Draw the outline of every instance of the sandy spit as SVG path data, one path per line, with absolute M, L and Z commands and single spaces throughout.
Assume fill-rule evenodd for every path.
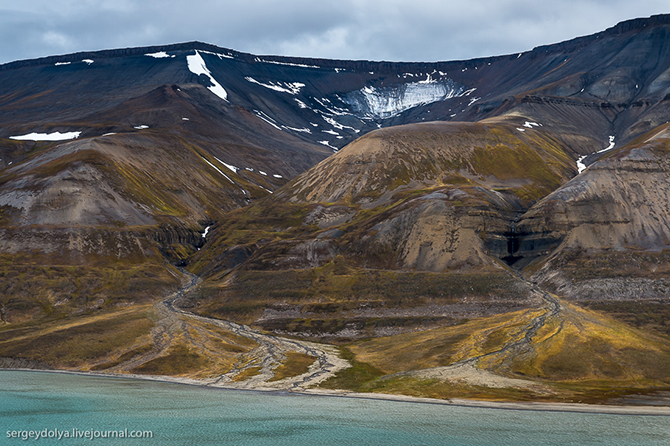
M 603 405 L 574 403 L 528 402 L 506 402 L 460 399 L 451 399 L 447 400 L 378 393 L 361 393 L 342 390 L 317 389 L 281 390 L 271 388 L 259 388 L 255 389 L 243 389 L 247 391 L 300 394 L 312 396 L 352 398 L 444 405 L 462 407 L 484 408 L 508 410 L 522 410 L 605 414 L 659 416 L 670 416 L 670 406 Z M 208 380 L 163 376 L 123 374 L 114 374 L 61 370 L 42 370 L 13 368 L 0 370 L 67 374 L 111 378 L 134 379 L 204 387 L 215 389 L 240 390 L 239 388 L 213 383 L 216 379 Z

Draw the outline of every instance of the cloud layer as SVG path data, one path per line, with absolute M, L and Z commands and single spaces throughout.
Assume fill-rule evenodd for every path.
M 165 44 L 196 40 L 251 53 L 347 59 L 420 61 L 452 60 L 513 53 L 600 31 L 624 20 L 666 12 L 667 0 L 562 0 L 551 3 L 534 0 L 414 0 L 344 0 L 320 2 L 309 0 L 256 0 L 234 1 L 188 0 L 26 0 L 22 2 L 0 0 L 0 63 L 18 60 L 80 51 Z

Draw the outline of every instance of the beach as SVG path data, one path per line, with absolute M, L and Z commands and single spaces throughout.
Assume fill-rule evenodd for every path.
M 65 374 L 111 378 L 141 380 L 195 386 L 202 388 L 232 390 L 279 394 L 286 393 L 322 397 L 362 399 L 392 401 L 427 404 L 435 404 L 462 407 L 514 410 L 564 412 L 598 414 L 608 414 L 646 416 L 670 416 L 670 400 L 665 401 L 667 405 L 633 405 L 625 404 L 619 405 L 549 402 L 532 402 L 492 401 L 468 399 L 442 399 L 418 397 L 404 395 L 377 393 L 366 393 L 338 390 L 314 388 L 293 390 L 289 389 L 280 389 L 268 387 L 244 388 L 214 382 L 214 380 L 205 380 L 189 378 L 151 375 L 121 374 L 110 374 L 95 372 L 60 370 L 46 370 L 13 368 L 4 370 L 32 372 Z

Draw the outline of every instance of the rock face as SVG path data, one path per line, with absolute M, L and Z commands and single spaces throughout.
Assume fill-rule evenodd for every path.
M 667 280 L 670 243 L 670 216 L 669 212 L 670 191 L 668 187 L 670 136 L 665 125 L 621 149 L 604 153 L 602 158 L 566 184 L 539 202 L 524 214 L 517 225 L 520 243 L 519 256 L 531 256 L 543 261 L 532 269 L 534 280 L 570 299 L 622 315 L 629 320 L 642 324 L 666 314 L 670 296 Z M 667 324 L 652 322 L 656 329 L 667 333 Z M 533 246 L 542 243 L 547 250 L 533 252 Z
M 563 240 L 559 249 L 607 249 L 614 250 L 635 249 L 657 251 L 670 248 L 670 216 L 667 205 L 670 201 L 670 190 L 668 186 L 670 161 L 667 156 L 670 145 L 670 134 L 664 129 L 637 144 L 629 145 L 596 162 L 578 176 L 545 198 L 524 215 L 518 225 L 519 232 L 534 233 L 540 232 L 556 234 Z

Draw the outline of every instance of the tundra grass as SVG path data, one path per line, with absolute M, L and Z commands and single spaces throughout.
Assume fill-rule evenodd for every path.
M 153 344 L 146 344 L 128 351 L 122 354 L 116 359 L 111 361 L 98 364 L 90 368 L 91 371 L 101 371 L 109 369 L 117 366 L 136 357 L 144 354 L 150 352 L 153 348 Z
M 444 366 L 468 358 L 490 354 L 479 361 L 478 366 L 501 375 L 535 381 L 550 390 L 547 394 L 530 389 L 498 389 L 465 385 L 458 382 L 442 382 L 438 380 L 403 376 L 384 378 L 369 376 L 349 384 L 340 377 L 340 384 L 359 391 L 395 393 L 417 396 L 431 396 L 441 398 L 465 398 L 556 401 L 573 402 L 599 402 L 631 394 L 645 394 L 670 388 L 670 339 L 638 330 L 603 314 L 562 302 L 562 309 L 557 317 L 550 317 L 531 339 L 530 347 L 521 354 L 501 349 L 522 338 L 530 322 L 546 310 L 528 310 L 476 319 L 457 326 L 374 339 L 358 341 L 347 346 L 357 361 L 386 374 Z
M 280 309 L 286 306 L 298 306 L 302 311 L 312 313 L 311 319 L 319 319 L 326 315 L 328 319 L 343 319 L 352 318 L 351 311 L 367 308 L 414 308 L 432 304 L 456 304 L 466 297 L 472 301 L 484 303 L 494 299 L 510 301 L 520 300 L 525 302 L 527 291 L 513 278 L 503 272 L 479 273 L 437 273 L 364 269 L 340 265 L 333 261 L 319 268 L 274 271 L 240 270 L 220 284 L 211 282 L 204 284 L 195 301 L 198 305 L 197 310 L 201 314 L 250 324 L 261 317 L 266 308 Z
M 554 381 L 584 381 L 593 380 L 613 383 L 630 381 L 653 382 L 657 385 L 670 384 L 670 338 L 664 337 L 642 331 L 618 321 L 604 314 L 589 310 L 564 302 L 560 318 L 550 320 L 538 333 L 532 344 L 534 354 L 523 358 L 515 358 L 511 370 L 514 373 L 530 377 Z
M 308 372 L 309 368 L 317 358 L 311 355 L 294 352 L 286 353 L 287 360 L 274 369 L 274 377 L 268 381 L 277 381 L 286 378 L 298 376 Z
M 541 314 L 542 310 L 529 309 L 487 317 L 474 319 L 459 325 L 391 336 L 358 341 L 348 346 L 358 360 L 370 364 L 387 374 L 449 365 L 460 360 L 493 352 L 500 350 L 505 343 L 519 338 L 522 328 L 528 325 L 533 318 Z
M 340 347 L 340 351 L 339 355 L 350 363 L 351 367 L 341 370 L 337 374 L 321 383 L 319 387 L 330 389 L 342 389 L 354 391 L 365 391 L 364 386 L 368 383 L 384 375 L 385 373 L 372 365 L 359 361 L 353 353 L 347 347 Z
M 4 285 L 0 293 L 0 307 L 3 321 L 11 324 L 63 317 L 76 312 L 86 312 L 95 311 L 100 308 L 111 308 L 117 304 L 127 305 L 156 300 L 165 296 L 179 286 L 177 275 L 170 266 L 158 263 L 148 262 L 137 264 L 114 261 L 105 265 L 34 264 L 31 256 L 27 255 L 0 255 L 0 279 Z M 13 325 L 0 326 L 0 331 Z
M 141 306 L 130 309 L 119 310 L 109 313 L 66 318 L 42 325 L 15 330 L 7 328 L 0 333 L 0 356 L 32 359 L 59 368 L 76 368 L 100 361 L 117 351 L 133 345 L 141 338 L 148 336 L 154 324 L 152 309 L 146 306 Z
M 254 376 L 261 375 L 262 366 L 253 366 L 245 369 L 239 373 L 232 379 L 234 382 L 238 382 L 245 381 L 249 379 Z
M 207 368 L 210 364 L 209 360 L 189 347 L 183 344 L 176 344 L 171 347 L 166 355 L 151 360 L 131 370 L 132 373 L 142 374 L 157 375 L 180 376 L 193 374 Z
M 469 386 L 464 384 L 448 382 L 436 379 L 427 379 L 407 377 L 377 379 L 361 386 L 360 390 L 365 392 L 395 394 L 417 397 L 443 399 L 459 398 L 492 401 L 533 401 L 552 400 L 530 389 L 512 388 L 497 388 L 481 386 Z

